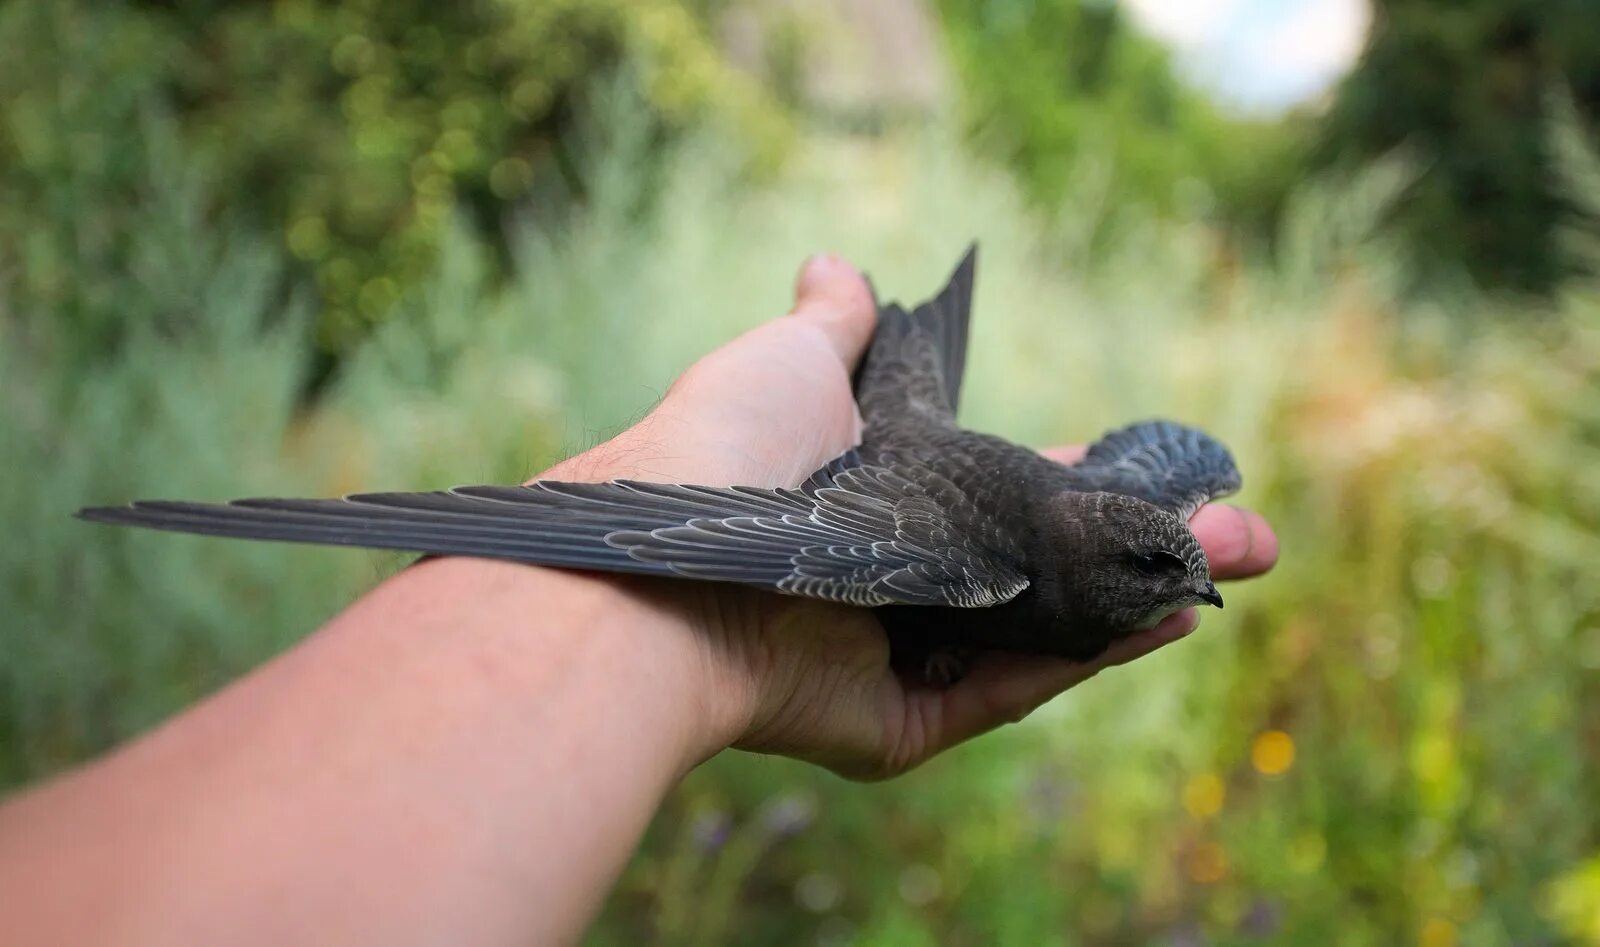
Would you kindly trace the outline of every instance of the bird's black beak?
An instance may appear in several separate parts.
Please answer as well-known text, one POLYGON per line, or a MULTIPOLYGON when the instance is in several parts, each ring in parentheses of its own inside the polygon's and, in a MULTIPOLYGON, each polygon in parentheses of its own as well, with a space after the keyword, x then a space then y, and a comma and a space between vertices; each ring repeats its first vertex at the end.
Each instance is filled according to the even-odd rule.
POLYGON ((1203 601, 1220 609, 1224 608, 1224 600, 1213 583, 1208 582, 1203 589, 1198 590, 1198 595, 1203 601))

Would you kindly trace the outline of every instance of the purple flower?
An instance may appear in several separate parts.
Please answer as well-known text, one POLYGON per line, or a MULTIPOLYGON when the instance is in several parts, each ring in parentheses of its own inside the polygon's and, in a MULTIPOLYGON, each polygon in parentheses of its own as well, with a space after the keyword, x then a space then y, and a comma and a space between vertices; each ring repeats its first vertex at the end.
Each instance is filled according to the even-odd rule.
POLYGON ((1264 897, 1258 897, 1251 904, 1248 910, 1240 922, 1239 928, 1242 933, 1248 936, 1263 938, 1272 937, 1279 929, 1281 922, 1281 911, 1277 903, 1264 897))
POLYGON ((1060 822, 1067 807, 1074 801, 1077 786, 1055 766, 1047 766, 1037 771, 1023 787, 1023 803, 1025 810, 1036 822, 1048 825, 1060 822))
POLYGON ((732 822, 727 814, 719 810, 707 810, 696 815, 690 826, 690 834, 696 846, 704 851, 716 851, 726 843, 732 833, 732 822))
POLYGON ((815 802, 807 796, 795 794, 780 797, 764 807, 761 817, 762 822, 770 831, 779 836, 790 836, 804 830, 811 822, 815 813, 815 802))

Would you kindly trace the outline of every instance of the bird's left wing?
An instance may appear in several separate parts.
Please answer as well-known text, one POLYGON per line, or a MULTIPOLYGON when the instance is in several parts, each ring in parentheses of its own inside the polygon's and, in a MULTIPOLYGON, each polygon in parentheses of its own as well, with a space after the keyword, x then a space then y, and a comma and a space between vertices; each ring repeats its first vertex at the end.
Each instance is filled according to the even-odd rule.
POLYGON ((978 607, 1008 601, 1028 585, 1009 539, 949 482, 925 470, 901 467, 888 457, 863 466, 851 452, 820 470, 799 489, 722 488, 627 481, 600 483, 536 482, 527 486, 475 486, 438 492, 358 494, 342 499, 250 499, 221 504, 153 500, 80 511, 82 519, 209 535, 488 557, 573 568, 651 574, 738 583, 796 595, 866 606, 900 604, 978 607))
POLYGON ((1066 469, 1077 489, 1112 492, 1137 497, 1187 519, 1208 501, 1237 492, 1241 485, 1241 475, 1229 451, 1221 443, 1200 430, 1161 419, 1135 424, 1108 434, 1092 445, 1082 460, 1066 469))

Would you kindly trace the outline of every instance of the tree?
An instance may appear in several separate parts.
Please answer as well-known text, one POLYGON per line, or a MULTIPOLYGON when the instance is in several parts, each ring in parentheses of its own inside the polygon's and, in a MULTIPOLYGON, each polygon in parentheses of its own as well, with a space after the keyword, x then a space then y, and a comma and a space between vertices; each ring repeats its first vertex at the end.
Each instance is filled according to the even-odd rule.
POLYGON ((967 126, 981 145, 1012 163, 1034 200, 1052 207, 1064 196, 1079 156, 1107 157, 1114 161, 1116 194, 1159 207, 1185 203, 1190 196, 1217 196, 1225 208, 1248 198, 1239 187, 1288 154, 1289 137, 1276 125, 1230 118, 1175 77, 1166 48, 1131 28, 1116 4, 1081 0, 1038 0, 1021 3, 998 0, 941 0, 940 7, 963 91, 967 126))
POLYGON ((1582 112, 1591 113, 1600 100, 1600 22, 1591 0, 1376 0, 1373 33, 1361 62, 1342 84, 1321 131, 1316 160, 1319 165, 1363 163, 1402 145, 1422 160, 1425 170, 1407 200, 1396 210, 1425 276, 1466 272, 1487 287, 1542 294, 1551 291, 1576 265, 1562 254, 1555 236, 1574 212, 1550 163, 1548 92, 1566 86, 1582 112))

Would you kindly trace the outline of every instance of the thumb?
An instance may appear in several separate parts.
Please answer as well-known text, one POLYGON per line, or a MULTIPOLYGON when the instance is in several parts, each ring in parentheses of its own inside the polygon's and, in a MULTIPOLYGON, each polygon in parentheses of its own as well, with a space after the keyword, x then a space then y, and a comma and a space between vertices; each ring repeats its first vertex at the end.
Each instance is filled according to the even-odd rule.
POLYGON ((862 355, 872 335, 876 314, 871 290, 859 272, 841 258, 831 255, 816 255, 809 258, 802 267, 796 281, 793 317, 811 321, 823 331, 846 367, 853 367, 862 355))

